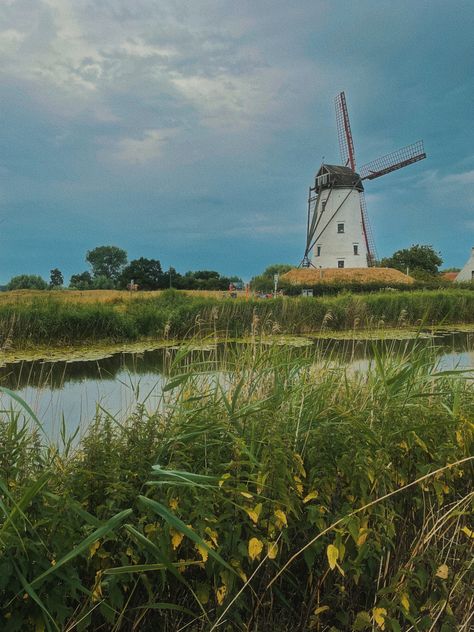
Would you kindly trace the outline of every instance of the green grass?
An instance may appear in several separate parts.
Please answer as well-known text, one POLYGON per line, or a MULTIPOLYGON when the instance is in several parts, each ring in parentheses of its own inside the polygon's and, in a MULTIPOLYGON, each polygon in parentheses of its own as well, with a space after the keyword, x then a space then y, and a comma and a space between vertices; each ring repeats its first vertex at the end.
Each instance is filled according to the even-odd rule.
POLYGON ((0 305, 0 345, 4 348, 18 348, 46 344, 58 346, 100 342, 124 342, 145 339, 183 338, 189 335, 203 336, 214 334, 236 337, 252 334, 271 333, 303 334, 312 332, 348 330, 370 328, 469 323, 474 321, 474 291, 450 289, 436 291, 384 292, 365 294, 341 294, 337 296, 314 298, 283 298, 268 300, 239 300, 192 297, 175 291, 167 291, 156 297, 112 302, 80 303, 62 300, 60 295, 51 295, 0 305))
POLYGON ((3 411, 0 426, 0 617, 2 630, 239 630, 418 630, 468 630, 474 599, 472 587, 472 502, 474 389, 462 374, 438 372, 430 350, 416 349, 399 357, 378 351, 368 373, 357 374, 313 353, 256 344, 229 350, 224 358, 190 357, 185 346, 167 364, 167 380, 159 410, 149 413, 142 405, 127 419, 115 418, 100 410, 78 447, 62 433, 62 445, 51 445, 36 422, 34 431, 28 425, 29 411, 3 411))

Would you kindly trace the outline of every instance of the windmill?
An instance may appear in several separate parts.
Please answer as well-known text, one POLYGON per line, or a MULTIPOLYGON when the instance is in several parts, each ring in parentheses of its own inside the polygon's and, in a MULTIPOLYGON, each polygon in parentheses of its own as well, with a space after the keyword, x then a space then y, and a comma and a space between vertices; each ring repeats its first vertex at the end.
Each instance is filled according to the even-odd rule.
POLYGON ((309 188, 306 247, 301 266, 321 268, 364 268, 376 265, 377 257, 375 245, 367 213, 363 181, 372 180, 419 161, 426 157, 422 140, 366 164, 357 173, 354 147, 345 95, 342 91, 335 100, 337 132, 341 156, 342 165, 331 165, 323 163, 316 175, 314 185, 309 188), (312 261, 309 257, 313 250, 312 261))

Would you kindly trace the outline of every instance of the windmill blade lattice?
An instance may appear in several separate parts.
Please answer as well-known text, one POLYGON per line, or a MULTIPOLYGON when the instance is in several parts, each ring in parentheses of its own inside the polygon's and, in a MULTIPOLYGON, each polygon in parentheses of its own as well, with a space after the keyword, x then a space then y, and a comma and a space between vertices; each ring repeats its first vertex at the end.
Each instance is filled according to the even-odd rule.
POLYGON ((423 141, 418 141, 415 143, 407 146, 373 161, 363 166, 359 172, 362 180, 366 179, 371 180, 399 169, 419 161, 427 157, 424 150, 423 141))
POLYGON ((341 92, 335 99, 335 104, 337 131, 341 157, 344 165, 349 167, 353 170, 355 170, 355 153, 349 118, 346 100, 344 92, 341 92))
POLYGON ((372 230, 367 211, 366 201, 364 192, 363 191, 359 193, 360 199, 361 214, 364 234, 366 241, 368 253, 368 266, 371 267, 375 266, 378 261, 378 255, 376 249, 375 242, 372 230))

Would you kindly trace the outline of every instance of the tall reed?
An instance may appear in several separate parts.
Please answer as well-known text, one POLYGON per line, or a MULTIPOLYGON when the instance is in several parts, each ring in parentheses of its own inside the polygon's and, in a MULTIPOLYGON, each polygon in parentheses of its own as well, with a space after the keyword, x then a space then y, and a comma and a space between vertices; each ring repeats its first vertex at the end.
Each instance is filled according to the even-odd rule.
POLYGON ((258 322, 258 331, 270 334, 276 331, 283 333, 302 334, 313 332, 389 326, 394 327, 423 324, 427 326, 443 324, 472 322, 474 311, 474 291, 452 289, 435 291, 385 292, 366 294, 342 294, 335 296, 312 298, 282 298, 267 300, 219 299, 191 296, 174 291, 166 291, 157 296, 127 301, 84 303, 62 300, 61 295, 51 294, 43 298, 0 304, 0 347, 17 347, 42 344, 66 345, 107 341, 126 341, 141 338, 183 338, 191 334, 204 336, 217 331, 222 335, 238 337, 251 334, 258 322))
POLYGON ((330 356, 264 345, 256 335, 253 346, 228 346, 223 355, 181 348, 174 356, 164 349, 167 379, 159 409, 151 413, 142 405, 127 419, 114 418, 100 408, 81 444, 75 449, 63 429, 61 446, 50 444, 28 408, 3 410, 0 426, 0 614, 3 630, 208 630, 220 628, 232 630, 468 630, 474 599, 472 588, 472 454, 474 395, 471 382, 458 373, 439 371, 430 349, 414 348, 395 355, 392 349, 374 349, 375 359, 365 373, 340 365, 330 356))

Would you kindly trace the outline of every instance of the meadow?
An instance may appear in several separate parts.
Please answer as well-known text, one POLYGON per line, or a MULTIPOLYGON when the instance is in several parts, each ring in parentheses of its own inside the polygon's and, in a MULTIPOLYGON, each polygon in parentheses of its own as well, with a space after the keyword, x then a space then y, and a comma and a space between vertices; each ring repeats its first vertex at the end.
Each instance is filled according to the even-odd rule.
POLYGON ((2 630, 100 630, 285 631, 405 630, 470 630, 474 603, 472 501, 474 392, 472 382, 461 373, 439 371, 430 349, 418 347, 397 358, 380 350, 368 371, 358 374, 323 357, 260 344, 258 339, 244 351, 228 349, 224 370, 208 356, 202 362, 183 345, 175 356, 164 356, 167 377, 160 404, 152 413, 141 406, 126 420, 99 409, 79 445, 63 431, 60 443, 54 444, 42 434, 41 422, 22 401, 17 410, 2 410, 0 426, 0 614, 2 630))
POLYGON ((103 342, 124 342, 145 339, 182 339, 189 335, 200 336, 215 334, 237 337, 257 333, 271 333, 304 334, 323 330, 335 331, 390 327, 443 325, 474 322, 474 292, 462 289, 442 289, 405 292, 390 291, 361 294, 341 293, 335 296, 325 296, 312 298, 284 297, 273 299, 222 298, 222 292, 215 296, 204 296, 200 293, 190 294, 173 290, 156 293, 132 294, 118 291, 78 292, 7 293, 0 297, 0 345, 3 349, 33 347, 40 344, 55 346, 103 342))

